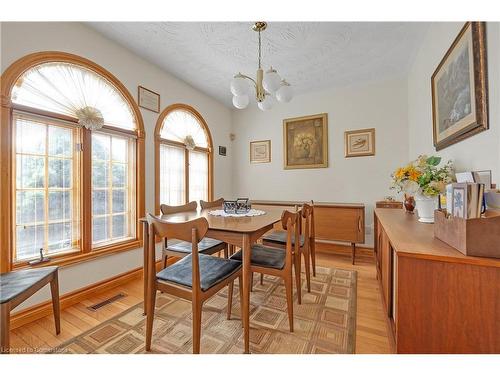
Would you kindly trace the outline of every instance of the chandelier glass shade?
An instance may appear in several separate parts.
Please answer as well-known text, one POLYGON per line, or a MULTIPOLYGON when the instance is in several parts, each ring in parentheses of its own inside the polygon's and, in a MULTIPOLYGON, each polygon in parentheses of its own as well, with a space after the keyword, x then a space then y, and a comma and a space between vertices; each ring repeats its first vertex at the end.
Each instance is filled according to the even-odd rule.
POLYGON ((256 22, 252 27, 254 31, 258 32, 258 67, 255 79, 241 73, 236 74, 231 81, 230 86, 230 90, 233 95, 233 105, 239 109, 243 109, 247 107, 250 101, 251 87, 250 83, 254 83, 255 97, 259 108, 264 111, 271 109, 276 101, 286 103, 291 101, 293 97, 293 91, 289 83, 282 79, 275 69, 271 67, 265 74, 261 66, 261 32, 267 28, 267 23, 263 22, 256 22))

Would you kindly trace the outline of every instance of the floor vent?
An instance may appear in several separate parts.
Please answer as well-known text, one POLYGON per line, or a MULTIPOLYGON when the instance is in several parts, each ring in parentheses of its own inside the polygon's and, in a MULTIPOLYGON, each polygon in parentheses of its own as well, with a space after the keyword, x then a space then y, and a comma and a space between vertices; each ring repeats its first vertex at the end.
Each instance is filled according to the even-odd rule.
POLYGON ((92 311, 96 311, 103 307, 112 303, 122 298, 126 297, 126 294, 122 293, 120 293, 107 299, 103 301, 88 307, 87 308, 92 311))

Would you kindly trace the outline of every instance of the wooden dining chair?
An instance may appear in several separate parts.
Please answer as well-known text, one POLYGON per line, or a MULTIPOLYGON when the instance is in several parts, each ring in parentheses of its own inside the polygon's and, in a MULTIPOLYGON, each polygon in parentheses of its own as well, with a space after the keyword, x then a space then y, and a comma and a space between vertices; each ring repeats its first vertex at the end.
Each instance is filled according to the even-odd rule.
MULTIPOLYGON (((199 252, 199 247, 208 229, 208 221, 204 217, 181 223, 168 223, 160 220, 148 213, 149 231, 148 262, 148 283, 146 299, 146 351, 150 351, 151 346, 156 294, 157 290, 192 302, 192 329, 193 353, 197 355, 200 351, 202 306, 205 301, 226 286, 232 285, 235 279, 239 277, 239 285, 242 286, 241 271, 242 265, 239 261, 206 255, 199 252), (190 243, 192 252, 180 260, 156 273, 155 268, 156 259, 155 252, 155 237, 178 239, 190 243)), ((228 315, 230 315, 230 305, 228 305, 228 315)))
MULTIPOLYGON (((162 268, 167 267, 167 261, 169 256, 177 257, 181 258, 191 254, 191 243, 186 241, 180 241, 166 238, 164 244, 162 251, 162 268)), ((224 257, 228 259, 228 246, 225 242, 207 237, 202 239, 202 240, 198 246, 199 253, 210 255, 224 251, 224 257)), ((187 204, 178 206, 171 206, 163 204, 160 207, 161 213, 165 215, 184 212, 197 211, 197 201, 192 201, 187 204)))
MULTIPOLYGON (((292 271, 294 260, 294 253, 298 254, 298 238, 299 234, 298 229, 299 213, 294 213, 285 210, 282 214, 281 219, 281 223, 284 230, 286 230, 286 244, 284 249, 270 247, 260 244, 256 244, 251 247, 251 273, 255 272, 268 275, 281 277, 285 285, 288 313, 290 332, 294 331, 293 316, 293 286, 292 271)), ((230 259, 242 261, 242 251, 240 250, 233 255, 230 259)))
MULTIPOLYGON (((298 303, 301 304, 301 296, 302 292, 301 287, 301 258, 304 258, 306 278, 307 288, 307 292, 311 291, 310 277, 311 261, 313 264, 312 268, 313 272, 313 276, 315 276, 315 249, 314 245, 315 241, 314 228, 314 206, 305 203, 297 212, 300 214, 299 229, 299 252, 294 255, 294 263, 296 283, 298 298, 298 303)), ((278 231, 274 231, 262 238, 262 243, 267 246, 280 248, 284 248, 286 245, 286 232, 280 230, 278 231)))
POLYGON ((224 202, 224 198, 220 198, 214 201, 208 201, 200 200, 200 203, 201 209, 216 208, 222 208, 222 206, 224 202))

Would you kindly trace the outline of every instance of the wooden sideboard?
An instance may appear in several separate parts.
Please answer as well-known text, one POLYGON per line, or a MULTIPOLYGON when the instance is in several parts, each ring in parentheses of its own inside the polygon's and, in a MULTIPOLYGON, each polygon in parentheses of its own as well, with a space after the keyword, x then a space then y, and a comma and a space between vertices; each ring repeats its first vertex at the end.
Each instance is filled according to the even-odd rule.
POLYGON ((500 353, 500 259, 465 256, 457 250, 435 238, 433 224, 418 223, 417 216, 404 211, 385 208, 377 208, 374 213, 375 255, 382 296, 396 353, 500 353))
MULTIPOLYGON (((353 265, 355 261, 356 244, 365 243, 365 204, 354 203, 314 202, 315 228, 316 241, 333 241, 346 242, 351 244, 352 258, 353 265)), ((299 206, 309 201, 280 201, 254 200, 251 204, 262 205, 290 207, 299 206)))

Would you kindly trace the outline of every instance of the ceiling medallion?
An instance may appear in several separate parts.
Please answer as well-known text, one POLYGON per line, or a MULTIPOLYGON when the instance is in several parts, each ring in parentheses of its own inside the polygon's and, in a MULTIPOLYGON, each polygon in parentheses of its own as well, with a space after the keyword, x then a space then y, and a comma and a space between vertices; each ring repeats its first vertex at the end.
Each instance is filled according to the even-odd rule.
POLYGON ((259 108, 264 111, 271 109, 274 103, 273 93, 277 100, 284 103, 290 102, 293 96, 293 91, 291 85, 279 76, 276 70, 271 67, 265 75, 261 66, 261 32, 267 28, 267 22, 256 22, 251 28, 258 33, 258 68, 255 80, 248 76, 241 73, 236 74, 231 81, 230 88, 233 95, 233 105, 239 109, 243 109, 247 107, 249 103, 249 94, 250 88, 248 80, 253 82, 255 89, 255 95, 259 108))

